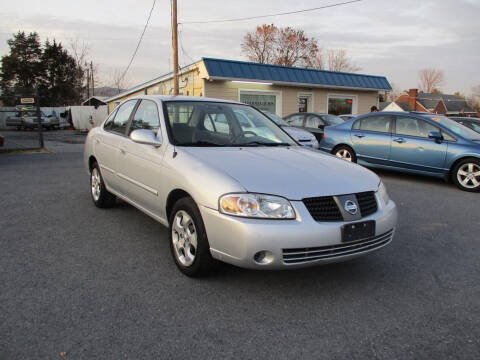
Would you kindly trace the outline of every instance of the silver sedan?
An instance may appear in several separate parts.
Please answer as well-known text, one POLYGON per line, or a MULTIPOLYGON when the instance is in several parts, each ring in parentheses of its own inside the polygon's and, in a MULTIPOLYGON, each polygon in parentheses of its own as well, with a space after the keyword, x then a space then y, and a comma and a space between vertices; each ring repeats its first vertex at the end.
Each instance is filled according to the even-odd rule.
POLYGON ((198 276, 208 273, 219 260, 246 268, 265 269, 294 268, 350 259, 384 247, 392 240, 397 220, 397 209, 378 177, 367 169, 327 154, 311 151, 298 145, 278 126, 256 109, 244 104, 215 99, 173 96, 141 96, 126 100, 115 109, 101 126, 89 131, 85 147, 85 165, 90 175, 92 200, 100 208, 112 207, 117 197, 131 204, 169 228, 171 253, 178 268, 188 276, 198 276), (245 117, 249 119, 248 127, 243 126, 245 117))

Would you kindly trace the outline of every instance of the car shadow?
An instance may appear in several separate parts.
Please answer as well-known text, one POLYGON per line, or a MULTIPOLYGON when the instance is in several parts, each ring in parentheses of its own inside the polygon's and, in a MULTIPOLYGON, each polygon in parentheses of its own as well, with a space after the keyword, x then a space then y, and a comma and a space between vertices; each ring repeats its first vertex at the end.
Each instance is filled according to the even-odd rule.
POLYGON ((375 172, 378 176, 383 177, 399 180, 404 180, 428 184, 443 185, 450 186, 452 185, 450 181, 446 182, 444 178, 440 178, 426 175, 408 173, 391 170, 384 169, 368 168, 372 171, 375 172))

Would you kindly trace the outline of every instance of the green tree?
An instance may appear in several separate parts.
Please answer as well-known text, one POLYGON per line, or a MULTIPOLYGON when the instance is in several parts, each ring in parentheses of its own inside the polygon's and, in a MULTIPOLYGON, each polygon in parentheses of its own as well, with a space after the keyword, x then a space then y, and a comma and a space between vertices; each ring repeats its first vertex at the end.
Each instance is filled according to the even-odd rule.
POLYGON ((48 39, 44 45, 43 53, 41 58, 44 69, 41 80, 42 98, 42 103, 52 106, 58 106, 78 104, 82 97, 82 82, 83 74, 79 75, 84 69, 78 67, 74 57, 70 55, 68 51, 59 43, 54 40, 51 43, 48 39))
POLYGON ((1 57, 0 86, 3 92, 5 105, 15 105, 16 101, 14 96, 15 92, 19 92, 28 95, 32 93, 34 88, 38 83, 43 71, 43 65, 41 61, 42 51, 39 35, 35 32, 28 34, 19 31, 18 33, 13 35, 13 38, 8 40, 7 43, 10 49, 10 54, 1 57))

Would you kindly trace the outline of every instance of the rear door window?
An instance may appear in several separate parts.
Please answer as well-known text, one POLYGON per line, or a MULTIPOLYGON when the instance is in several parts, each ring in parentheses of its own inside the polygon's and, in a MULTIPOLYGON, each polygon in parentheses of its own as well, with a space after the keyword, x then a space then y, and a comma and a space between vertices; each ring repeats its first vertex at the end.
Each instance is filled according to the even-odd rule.
POLYGON ((287 123, 292 126, 303 126, 304 115, 302 114, 296 114, 298 115, 293 115, 289 117, 286 118, 287 123))
POLYGON ((320 127, 325 125, 325 122, 317 116, 313 115, 308 115, 306 119, 305 126, 307 128, 319 129, 320 127))
POLYGON ((386 133, 390 133, 391 116, 378 115, 380 116, 375 116, 364 118, 358 121, 354 125, 354 129, 366 131, 386 133))

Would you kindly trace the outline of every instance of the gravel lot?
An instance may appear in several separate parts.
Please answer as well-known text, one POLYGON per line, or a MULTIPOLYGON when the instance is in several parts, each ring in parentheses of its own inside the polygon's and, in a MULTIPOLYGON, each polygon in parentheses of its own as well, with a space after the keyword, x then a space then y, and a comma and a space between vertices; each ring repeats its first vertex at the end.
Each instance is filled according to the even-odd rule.
POLYGON ((109 211, 94 208, 89 195, 88 178, 82 163, 83 146, 77 134, 59 131, 49 133, 46 144, 53 154, 0 154, 0 359, 155 359, 259 358, 268 359, 478 359, 480 352, 480 251, 479 194, 465 193, 439 180, 386 172, 379 173, 399 208, 399 224, 396 236, 390 246, 369 256, 349 262, 293 271, 250 271, 224 265, 215 276, 198 280, 185 277, 175 267, 169 251, 166 229, 129 205, 121 203, 109 211))

